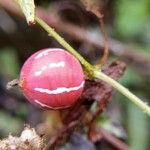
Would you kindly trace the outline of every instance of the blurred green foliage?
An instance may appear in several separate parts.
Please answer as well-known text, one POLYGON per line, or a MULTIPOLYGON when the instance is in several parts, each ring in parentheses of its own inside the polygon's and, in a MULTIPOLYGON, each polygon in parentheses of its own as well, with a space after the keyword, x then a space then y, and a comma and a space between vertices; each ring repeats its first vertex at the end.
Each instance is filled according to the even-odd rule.
POLYGON ((12 48, 7 48, 9 47, 1 49, 0 50, 0 63, 3 68, 4 69, 0 70, 0 73, 7 76, 16 78, 18 76, 19 70, 19 63, 17 55, 17 52, 12 48))
MULTIPOLYGON (((114 36, 118 39, 126 42, 134 49, 140 54, 144 54, 150 57, 150 0, 118 0, 114 2, 115 19, 113 17, 114 25, 114 36)), ((150 131, 149 133, 150 125, 150 119, 140 110, 129 102, 126 98, 119 94, 112 100, 116 100, 116 103, 121 104, 120 114, 122 118, 118 119, 123 125, 127 132, 128 140, 129 145, 130 145, 132 150, 148 150, 150 146, 150 131)), ((122 78, 120 82, 127 87, 137 95, 138 95, 147 101, 150 97, 150 93, 146 92, 149 86, 150 78, 143 78, 135 69, 130 67, 130 65, 127 65, 127 70, 122 78), (142 89, 143 85, 146 89, 142 89)), ((0 48, 0 65, 3 69, 0 69, 0 75, 1 75, 9 79, 18 78, 19 74, 20 63, 18 59, 18 55, 17 50, 13 47, 0 48)), ((18 133, 23 125, 23 120, 27 114, 27 110, 26 105, 22 104, 15 112, 21 119, 15 117, 4 110, 0 110, 0 136, 6 136, 10 133, 18 133)), ((98 119, 98 124, 102 127, 119 136, 122 134, 120 130, 111 125, 110 121, 107 115, 105 115, 98 119)), ((45 1, 39 1, 42 6, 48 7, 49 1, 43 2, 45 1)), ((97 27, 98 31, 100 29, 97 27)), ((120 107, 118 104, 117 107, 120 107)), ((93 109, 95 108, 93 105, 93 109)))
MULTIPOLYGON (((18 77, 19 69, 19 63, 17 53, 13 48, 9 47, 1 49, 0 50, 0 64, 1 68, 0 70, 0 74, 4 80, 0 82, 3 82, 1 83, 6 84, 6 81, 11 80, 14 78, 18 77)), ((6 111, 2 110, 0 110, 0 136, 5 137, 9 135, 10 134, 15 134, 22 130, 23 125, 23 121, 19 118, 17 117, 13 117, 15 116, 10 114, 6 111)), ((21 108, 23 108, 21 104, 20 109, 15 110, 18 115, 18 116, 22 116, 24 109, 21 108)), ((0 97, 2 101, 6 101, 5 96, 3 98, 2 95, 3 93, 0 94, 1 97, 0 97)), ((18 89, 14 90, 13 90, 16 95, 19 95, 19 93, 18 89)), ((11 106, 16 105, 14 104, 7 103, 8 107, 11 106)), ((4 86, 6 86, 5 84, 4 86)))
POLYGON ((141 35, 145 34, 147 36, 143 39, 148 41, 150 40, 146 38, 150 38, 150 32, 149 28, 150 24, 150 1, 148 0, 120 0, 116 1, 116 17, 115 21, 116 29, 118 36, 128 40, 135 38, 141 38, 141 35))
POLYGON ((1 137, 5 137, 9 135, 9 134, 16 135, 14 134, 18 134, 19 130, 20 132, 23 127, 23 123, 20 119, 16 118, 15 118, 7 112, 5 111, 0 111, 0 135, 1 137))
MULTIPOLYGON (((127 41, 128 41, 133 48, 133 49, 137 50, 137 53, 141 53, 147 55, 149 58, 150 50, 150 16, 150 1, 148 0, 118 0, 117 2, 116 0, 115 11, 115 15, 116 13, 114 25, 115 23, 116 37, 117 37, 122 40, 127 41), (140 48, 143 51, 139 51, 140 48)), ((121 102, 123 99, 122 105, 122 109, 126 111, 126 115, 122 112, 123 116, 127 118, 122 119, 126 126, 128 134, 128 138, 129 146, 130 144, 132 150, 148 150, 150 139, 149 141, 150 135, 150 131, 149 133, 150 125, 150 119, 142 112, 135 106, 129 102, 128 101, 127 99, 123 97, 119 94, 118 98, 118 102, 121 102)), ((129 66, 127 66, 127 70, 125 74, 122 78, 121 83, 129 88, 137 95, 142 96, 144 100, 148 100, 148 97, 150 97, 149 93, 146 93, 145 90, 141 89, 140 86, 142 86, 143 88, 144 80, 149 80, 149 78, 143 79, 144 78, 137 73, 134 69, 129 66)))
POLYGON ((129 135, 129 139, 128 140, 132 150, 144 150, 148 149, 149 145, 149 118, 135 106, 133 104, 129 103, 127 109, 128 109, 127 112, 127 126, 129 135))

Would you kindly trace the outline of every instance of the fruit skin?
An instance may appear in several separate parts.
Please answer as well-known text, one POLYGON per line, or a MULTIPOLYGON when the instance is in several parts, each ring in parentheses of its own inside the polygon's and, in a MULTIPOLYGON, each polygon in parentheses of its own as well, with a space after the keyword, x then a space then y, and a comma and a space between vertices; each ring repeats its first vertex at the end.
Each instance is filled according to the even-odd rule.
POLYGON ((21 70, 20 77, 20 86, 25 97, 32 103, 43 108, 52 109, 63 109, 72 106, 78 99, 81 95, 83 90, 84 84, 84 74, 81 66, 78 60, 72 55, 66 51, 62 49, 56 48, 50 48, 48 49, 44 49, 39 51, 35 53, 27 59, 23 66, 21 70))

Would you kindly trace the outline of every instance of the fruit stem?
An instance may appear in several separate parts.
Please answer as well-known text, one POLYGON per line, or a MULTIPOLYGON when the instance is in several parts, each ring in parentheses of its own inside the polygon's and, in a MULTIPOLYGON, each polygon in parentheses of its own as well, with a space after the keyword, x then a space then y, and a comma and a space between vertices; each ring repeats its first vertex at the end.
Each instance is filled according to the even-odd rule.
POLYGON ((67 50, 75 56, 81 63, 85 68, 85 69, 90 77, 96 78, 104 81, 113 87, 125 96, 131 101, 134 103, 146 113, 150 116, 150 107, 140 99, 133 94, 126 88, 120 84, 116 81, 111 78, 100 71, 98 70, 82 57, 72 46, 68 43, 52 28, 47 24, 40 18, 39 17, 35 17, 35 19, 44 30, 48 32, 48 34, 54 38, 57 41, 67 50))

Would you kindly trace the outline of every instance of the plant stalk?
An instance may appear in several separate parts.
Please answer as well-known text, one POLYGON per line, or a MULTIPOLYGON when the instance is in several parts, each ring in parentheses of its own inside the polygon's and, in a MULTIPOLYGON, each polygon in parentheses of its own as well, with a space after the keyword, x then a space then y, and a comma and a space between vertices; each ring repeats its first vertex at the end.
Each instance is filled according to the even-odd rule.
POLYGON ((104 81, 113 87, 125 96, 140 108, 146 113, 150 116, 150 107, 140 99, 132 93, 126 88, 120 84, 119 83, 108 76, 101 72, 96 70, 95 72, 94 70, 94 77, 96 77, 96 78, 104 81))
POLYGON ((90 73, 93 67, 90 63, 83 58, 75 49, 60 36, 54 29, 44 22, 41 18, 37 17, 35 17, 35 19, 44 30, 48 32, 48 34, 54 38, 59 43, 77 58, 78 58, 78 59, 80 62, 85 68, 88 72, 89 73, 90 73))

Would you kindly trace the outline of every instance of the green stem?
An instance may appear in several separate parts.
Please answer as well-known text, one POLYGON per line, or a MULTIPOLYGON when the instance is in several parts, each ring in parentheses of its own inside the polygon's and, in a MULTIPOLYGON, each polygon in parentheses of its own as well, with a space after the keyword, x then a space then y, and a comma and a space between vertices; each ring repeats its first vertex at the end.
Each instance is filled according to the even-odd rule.
POLYGON ((150 116, 150 107, 140 99, 133 94, 127 89, 116 81, 111 78, 103 73, 95 69, 95 67, 93 66, 82 57, 74 48, 70 45, 52 28, 48 25, 41 19, 38 17, 35 18, 35 19, 45 31, 47 31, 49 35, 50 35, 57 41, 67 50, 75 56, 81 63, 85 68, 85 69, 89 75, 90 75, 94 78, 96 78, 104 81, 116 89, 128 98, 146 113, 150 116))
POLYGON ((149 115, 150 115, 150 107, 140 99, 137 97, 126 88, 120 84, 116 81, 111 78, 103 73, 99 71, 94 71, 94 77, 95 77, 104 81, 116 89, 125 96, 129 99, 134 103, 146 113, 149 115))
POLYGON ((69 44, 52 28, 41 19, 38 17, 35 18, 35 19, 41 26, 45 31, 47 31, 50 36, 51 36, 57 41, 65 48, 77 58, 78 58, 78 59, 88 72, 89 73, 90 73, 93 67, 90 63, 85 60, 73 47, 69 44))

